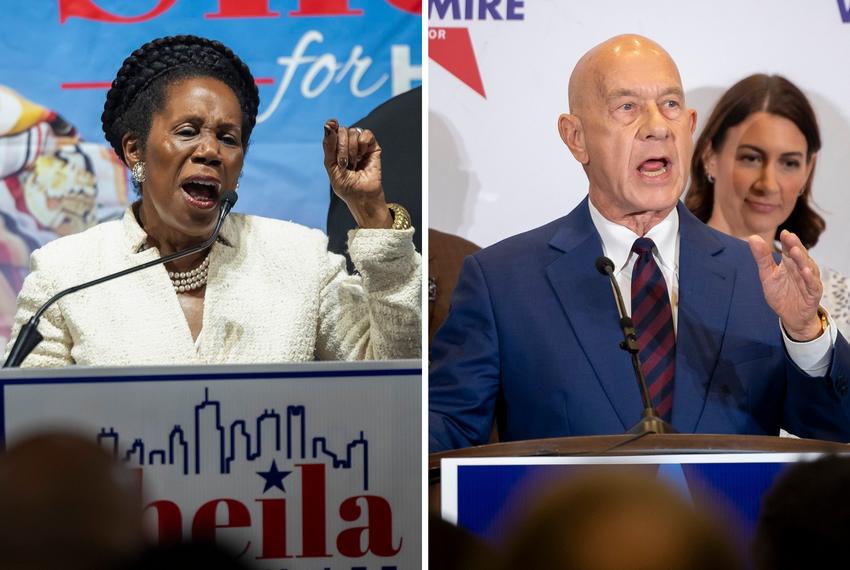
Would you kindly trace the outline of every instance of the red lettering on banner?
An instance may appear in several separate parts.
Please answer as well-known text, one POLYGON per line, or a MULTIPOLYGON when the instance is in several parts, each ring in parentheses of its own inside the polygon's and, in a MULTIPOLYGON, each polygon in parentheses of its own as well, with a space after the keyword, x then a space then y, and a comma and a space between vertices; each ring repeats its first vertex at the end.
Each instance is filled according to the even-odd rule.
POLYGON ((247 18, 276 18, 280 16, 280 12, 269 11, 268 0, 219 0, 219 11, 215 13, 207 13, 203 16, 208 19, 247 18))
POLYGON ((414 14, 422 14, 422 0, 387 0, 388 3, 394 7, 403 11, 408 12, 414 14))
MULTIPOLYGON (((134 16, 120 16, 98 6, 95 0, 58 0, 59 6, 60 23, 64 24, 68 18, 78 18, 107 23, 126 24, 144 22, 158 17, 173 7, 178 0, 159 0, 156 6, 146 13, 134 16)), ((205 19, 279 18, 281 12, 270 10, 269 0, 218 0, 218 11, 204 14, 205 19)), ((353 9, 349 6, 350 0, 298 0, 298 9, 288 13, 291 17, 358 16, 364 15, 364 10, 359 8, 353 9)), ((405 12, 418 15, 422 13, 422 0, 385 0, 390 6, 405 12)))
POLYGON ((364 11, 360 9, 351 10, 348 5, 349 0, 299 0, 299 9, 296 11, 290 11, 289 15, 295 17, 328 16, 363 15, 364 11))
POLYGON ((398 548, 394 548, 392 542, 392 513, 390 504, 383 497, 373 496, 355 496, 342 501, 339 510, 342 519, 349 522, 357 521, 361 516, 363 509, 357 504, 359 499, 365 501, 367 513, 367 526, 356 527, 344 530, 337 536, 337 549, 342 555, 350 557, 361 557, 369 553, 379 556, 387 557, 396 555, 401 549, 403 539, 400 539, 398 548), (366 550, 361 549, 361 538, 363 533, 368 533, 366 550))
MULTIPOLYGON (((334 555, 328 552, 327 487, 326 464, 295 464, 300 472, 300 491, 302 550, 301 554, 290 553, 287 532, 287 498, 254 499, 260 506, 260 516, 253 519, 247 505, 234 498, 219 498, 203 503, 192 516, 191 536, 194 541, 216 543, 218 529, 239 528, 251 528, 254 522, 259 523, 257 530, 262 537, 260 552, 255 556, 256 560, 296 558, 329 558, 339 555, 351 558, 360 558, 369 554, 382 557, 395 557, 402 549, 404 538, 400 536, 394 546, 392 506, 386 498, 376 495, 357 495, 344 499, 338 506, 339 521, 360 524, 340 531, 336 538, 334 555)), ((180 542, 183 538, 183 518, 180 506, 173 501, 162 499, 147 503, 143 512, 153 511, 157 518, 157 542, 161 544, 180 542)), ((253 541, 247 540, 239 558, 249 552, 253 541)), ((144 473, 139 469, 140 479, 144 473)))
POLYGON ((285 558, 290 558, 286 551, 286 499, 257 499, 256 501, 262 504, 262 553, 256 559, 285 558))
MULTIPOLYGON (((250 514, 245 505, 234 499, 223 498, 210 501, 202 505, 195 514, 192 525, 192 538, 196 541, 214 543, 216 539, 216 529, 221 528, 239 528, 251 526, 250 514), (218 525, 216 516, 219 503, 226 506, 227 522, 218 525)), ((250 540, 243 551, 247 551, 250 545, 250 540)))
POLYGON ((177 0, 160 0, 154 8, 145 14, 134 16, 124 16, 116 15, 101 8, 92 0, 59 0, 60 23, 64 24, 67 19, 72 17, 109 23, 120 23, 125 24, 142 22, 156 18, 171 8, 177 0))
POLYGON ((150 503, 145 507, 144 511, 153 508, 157 515, 158 543, 163 543, 180 542, 182 539, 182 514, 178 505, 172 501, 164 500, 158 500, 150 503))
POLYGON ((298 558, 319 557, 331 557, 327 552, 326 527, 326 499, 325 464, 295 464, 301 471, 302 493, 302 553, 298 558))

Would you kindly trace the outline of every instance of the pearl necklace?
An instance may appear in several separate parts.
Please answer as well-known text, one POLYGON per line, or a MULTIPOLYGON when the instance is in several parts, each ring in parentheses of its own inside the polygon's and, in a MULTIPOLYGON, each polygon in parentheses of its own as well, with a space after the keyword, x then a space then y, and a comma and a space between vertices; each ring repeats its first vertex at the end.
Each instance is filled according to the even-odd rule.
POLYGON ((207 283, 208 275, 208 269, 210 261, 210 256, 208 252, 202 263, 196 268, 192 270, 184 272, 168 272, 168 275, 176 292, 181 293, 191 291, 202 287, 207 283))

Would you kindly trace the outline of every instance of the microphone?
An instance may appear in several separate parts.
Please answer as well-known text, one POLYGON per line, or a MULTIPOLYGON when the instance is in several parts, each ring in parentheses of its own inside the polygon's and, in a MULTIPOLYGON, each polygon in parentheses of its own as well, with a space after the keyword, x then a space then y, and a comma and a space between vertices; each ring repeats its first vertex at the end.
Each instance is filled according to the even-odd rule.
POLYGON ((144 269, 169 262, 192 254, 210 247, 217 238, 225 218, 237 201, 238 197, 235 191, 228 190, 223 192, 220 201, 220 209, 217 223, 211 236, 201 243, 171 254, 167 256, 68 288, 61 291, 52 297, 39 308, 33 316, 20 330, 16 340, 2 368, 19 367, 28 354, 44 339, 37 329, 41 317, 46 310, 57 301, 67 295, 144 269))
POLYGON ((614 275, 614 264, 609 258, 602 256, 595 260, 596 269, 603 275, 607 275, 611 283, 620 319, 620 325, 625 339, 619 344, 620 348, 630 353, 644 408, 641 419, 636 425, 629 429, 627 433, 638 434, 647 434, 651 433, 662 434, 678 433, 673 427, 658 416, 653 406, 639 359, 639 346, 633 321, 626 311, 620 288, 614 275))

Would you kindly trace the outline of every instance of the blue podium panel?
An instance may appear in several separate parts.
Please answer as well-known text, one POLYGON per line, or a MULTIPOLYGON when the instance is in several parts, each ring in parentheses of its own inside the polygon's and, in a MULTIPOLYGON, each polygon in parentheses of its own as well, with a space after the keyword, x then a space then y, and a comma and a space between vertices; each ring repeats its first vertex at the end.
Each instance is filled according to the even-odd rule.
POLYGON ((816 459, 821 454, 773 453, 735 453, 731 454, 658 455, 590 457, 443 459, 441 463, 441 508, 443 517, 496 545, 503 544, 518 523, 526 517, 542 491, 567 482, 573 477, 605 466, 649 472, 667 483, 696 507, 710 510, 727 528, 732 529, 740 548, 747 548, 753 537, 762 497, 780 474, 793 462, 816 459))
POLYGON ((421 364, 418 360, 368 363, 313 363, 290 365, 207 367, 97 368, 4 371, 0 376, 2 442, 7 446, 33 432, 53 428, 75 431, 97 442, 136 471, 143 484, 146 521, 155 540, 213 536, 261 568, 384 570, 421 567, 421 364))

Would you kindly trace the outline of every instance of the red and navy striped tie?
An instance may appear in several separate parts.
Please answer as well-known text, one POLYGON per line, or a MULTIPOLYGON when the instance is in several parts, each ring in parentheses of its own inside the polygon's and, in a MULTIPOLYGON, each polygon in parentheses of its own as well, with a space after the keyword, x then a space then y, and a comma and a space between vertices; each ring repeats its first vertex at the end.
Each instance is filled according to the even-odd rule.
POLYGON ((631 249, 637 255, 632 274, 631 288, 632 302, 632 317, 636 330, 638 343, 640 347, 639 358, 653 404, 659 416, 665 421, 670 422, 672 408, 675 366, 675 337, 670 300, 664 277, 652 254, 655 245, 650 238, 638 238, 631 249))

